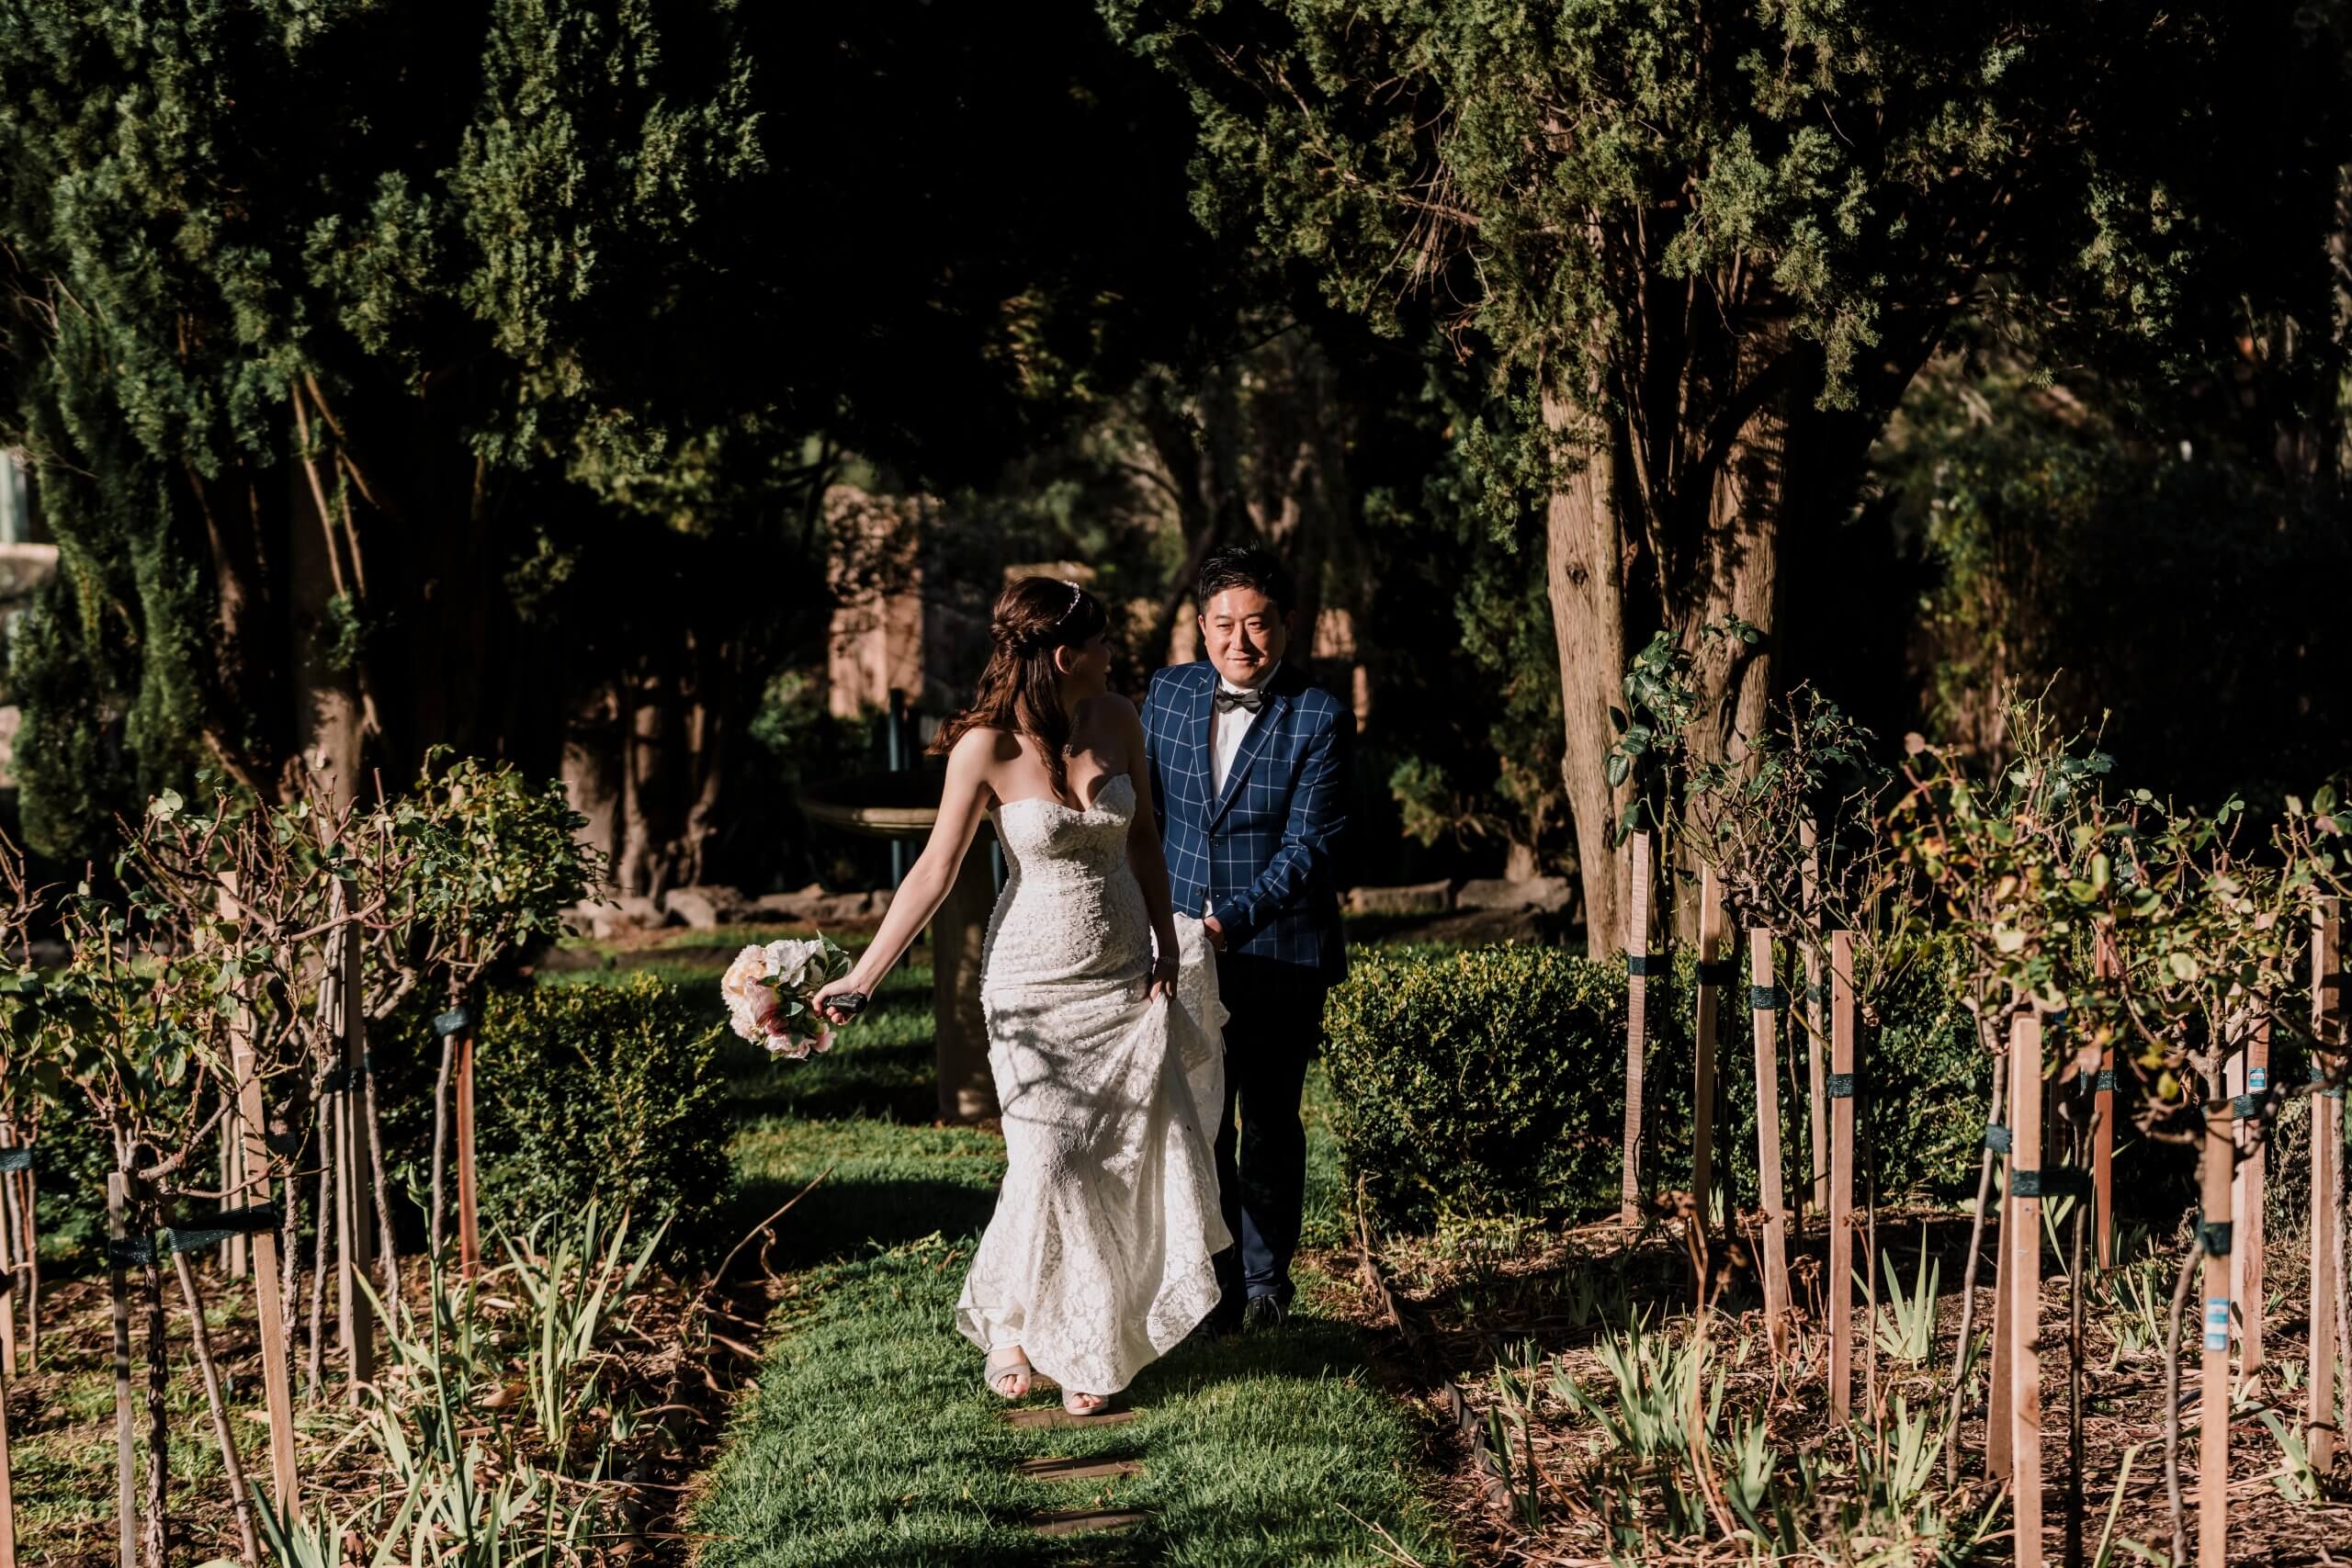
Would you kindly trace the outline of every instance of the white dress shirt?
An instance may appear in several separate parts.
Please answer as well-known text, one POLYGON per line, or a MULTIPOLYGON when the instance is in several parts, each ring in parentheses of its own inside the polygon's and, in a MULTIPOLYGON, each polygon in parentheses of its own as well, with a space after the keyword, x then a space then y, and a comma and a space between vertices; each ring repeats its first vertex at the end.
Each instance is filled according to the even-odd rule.
MULTIPOLYGON (((1233 764, 1249 731, 1261 715, 1241 707, 1223 712, 1213 705, 1211 715, 1212 732, 1211 740, 1212 799, 1221 799, 1233 764)), ((1253 689, 1237 685, 1219 674, 1218 688, 1225 692, 1246 693, 1253 689)), ((1280 668, 1279 660, 1256 691, 1263 692, 1280 668)))
MULTIPOLYGON (((1245 708, 1219 711, 1213 704, 1211 713, 1210 757, 1213 802, 1221 798, 1234 762, 1251 727, 1261 716, 1245 708)), ((1228 681, 1220 672, 1217 686, 1223 691, 1239 693, 1251 690, 1228 681)), ((1279 660, 1256 691, 1264 692, 1281 667, 1279 660)), ((1204 918, 1214 912, 1214 901, 1205 902, 1201 915, 1204 918)))

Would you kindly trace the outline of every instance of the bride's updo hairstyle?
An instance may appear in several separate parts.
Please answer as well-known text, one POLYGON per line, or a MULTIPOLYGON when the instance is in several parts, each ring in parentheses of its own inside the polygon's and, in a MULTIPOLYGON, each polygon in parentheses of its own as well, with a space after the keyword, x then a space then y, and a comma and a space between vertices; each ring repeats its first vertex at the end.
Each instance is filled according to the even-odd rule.
POLYGON ((1070 718, 1062 706, 1054 656, 1057 649, 1081 647, 1107 629, 1107 614, 1099 601, 1074 583, 1057 579, 1033 576, 1012 583, 998 597, 991 613, 990 652, 971 704, 943 724, 929 750, 944 756, 968 730, 979 728, 997 728, 1032 737, 1038 744, 1057 798, 1068 795, 1065 750, 1070 733, 1070 718))

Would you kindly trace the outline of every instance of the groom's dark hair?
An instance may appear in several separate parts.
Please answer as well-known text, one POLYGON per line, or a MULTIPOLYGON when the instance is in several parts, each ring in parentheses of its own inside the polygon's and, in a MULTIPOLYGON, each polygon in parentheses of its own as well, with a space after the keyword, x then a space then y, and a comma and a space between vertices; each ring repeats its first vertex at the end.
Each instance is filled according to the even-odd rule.
POLYGON ((1295 604, 1295 582, 1290 571, 1272 552, 1258 545, 1236 545, 1216 548, 1204 559, 1197 578, 1195 602, 1203 614, 1215 595, 1236 587, 1252 588, 1272 602, 1285 616, 1295 604))

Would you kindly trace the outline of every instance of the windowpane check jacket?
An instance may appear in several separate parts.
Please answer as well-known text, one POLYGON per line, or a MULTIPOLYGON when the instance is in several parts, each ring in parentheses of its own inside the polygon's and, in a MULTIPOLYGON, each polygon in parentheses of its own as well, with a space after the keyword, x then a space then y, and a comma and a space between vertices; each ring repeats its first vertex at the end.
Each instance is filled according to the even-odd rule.
POLYGON ((1152 677, 1144 709, 1148 759, 1176 910, 1195 916, 1207 908, 1224 930, 1227 950, 1302 966, 1334 983, 1346 973, 1334 854, 1346 825, 1345 790, 1353 716, 1336 698, 1310 683, 1294 663, 1279 667, 1266 688, 1270 699, 1248 731, 1220 794, 1213 790, 1209 746, 1216 672, 1204 660, 1159 670, 1152 677))

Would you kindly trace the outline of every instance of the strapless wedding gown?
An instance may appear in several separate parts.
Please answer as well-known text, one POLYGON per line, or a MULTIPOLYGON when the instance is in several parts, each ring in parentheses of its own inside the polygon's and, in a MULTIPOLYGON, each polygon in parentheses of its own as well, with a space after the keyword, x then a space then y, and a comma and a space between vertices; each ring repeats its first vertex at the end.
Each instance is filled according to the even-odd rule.
POLYGON ((1222 1098, 1223 1021, 1210 956, 1188 921, 1176 996, 1147 999, 1152 939, 1141 890, 1127 863, 1127 832, 1137 805, 1131 777, 1112 778, 1084 811, 1045 797, 1010 802, 991 812, 1009 873, 985 935, 981 995, 1008 1160, 1007 1175, 956 1305, 957 1328, 985 1349, 1020 1345, 1035 1369, 1068 1389, 1109 1395, 1184 1337, 1217 1303, 1213 1255, 1230 1244, 1219 1209, 1212 1137, 1222 1098))

